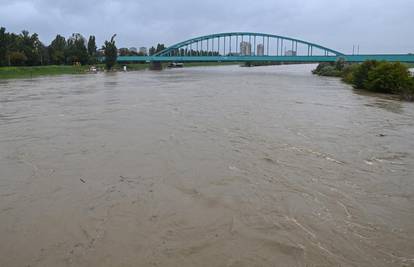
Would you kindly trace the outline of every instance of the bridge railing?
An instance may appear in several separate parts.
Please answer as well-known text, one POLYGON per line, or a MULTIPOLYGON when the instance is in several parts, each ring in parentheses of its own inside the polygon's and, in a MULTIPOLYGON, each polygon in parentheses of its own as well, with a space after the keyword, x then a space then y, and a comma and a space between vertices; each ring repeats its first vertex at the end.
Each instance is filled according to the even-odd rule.
POLYGON ((117 60, 121 63, 136 62, 209 62, 306 62, 310 63, 327 62, 334 62, 341 58, 348 62, 362 62, 368 60, 414 63, 414 54, 373 54, 369 55, 352 55, 330 56, 221 56, 223 55, 215 56, 139 56, 119 56, 117 60))

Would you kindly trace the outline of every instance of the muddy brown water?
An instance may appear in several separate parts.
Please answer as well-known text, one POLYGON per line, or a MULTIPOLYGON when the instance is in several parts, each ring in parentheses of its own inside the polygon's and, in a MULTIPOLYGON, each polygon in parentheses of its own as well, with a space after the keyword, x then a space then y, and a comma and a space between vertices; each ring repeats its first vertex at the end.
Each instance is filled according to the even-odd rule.
POLYGON ((414 104, 379 95, 361 94, 336 79, 310 75, 312 65, 247 68, 232 66, 184 68, 155 72, 150 71, 91 75, 47 77, 24 80, 0 80, 0 266, 414 266, 414 104))

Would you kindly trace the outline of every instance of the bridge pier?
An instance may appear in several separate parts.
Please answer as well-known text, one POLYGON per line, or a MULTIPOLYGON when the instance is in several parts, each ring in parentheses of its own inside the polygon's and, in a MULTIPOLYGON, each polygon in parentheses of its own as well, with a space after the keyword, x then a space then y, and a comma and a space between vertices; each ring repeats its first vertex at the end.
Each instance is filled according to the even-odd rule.
POLYGON ((159 61, 150 61, 150 70, 162 70, 162 63, 159 61))

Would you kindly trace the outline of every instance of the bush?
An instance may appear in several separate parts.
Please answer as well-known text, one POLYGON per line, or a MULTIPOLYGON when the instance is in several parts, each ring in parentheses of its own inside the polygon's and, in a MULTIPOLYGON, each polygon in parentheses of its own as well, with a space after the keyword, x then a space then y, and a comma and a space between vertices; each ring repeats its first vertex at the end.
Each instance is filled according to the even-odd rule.
POLYGON ((342 73, 339 69, 338 71, 334 66, 325 66, 321 71, 319 75, 325 76, 336 77, 341 77, 342 73))
POLYGON ((356 70, 359 66, 358 64, 351 64, 344 67, 344 69, 342 71, 342 79, 344 82, 349 84, 353 84, 354 78, 354 74, 356 70))
POLYGON ((318 75, 322 76, 339 77, 342 75, 341 70, 336 67, 341 66, 342 66, 340 62, 340 64, 328 62, 319 63, 315 70, 312 71, 312 73, 318 75))
POLYGON ((368 76, 370 71, 377 66, 378 62, 376 61, 365 61, 365 62, 359 65, 353 70, 351 83, 353 84, 354 88, 361 89, 366 89, 365 81, 366 82, 368 78, 368 76))
POLYGON ((317 67, 315 68, 317 69, 312 70, 312 73, 315 74, 320 75, 320 74, 324 68, 329 67, 327 66, 332 66, 332 63, 328 62, 322 62, 324 63, 319 63, 317 67))
POLYGON ((384 93, 400 93, 404 90, 410 89, 412 82, 407 67, 400 63, 378 62, 375 67, 368 72, 368 76, 365 82, 365 88, 371 91, 379 92, 384 93))
POLYGON ((346 64, 343 60, 339 60, 334 63, 322 63, 318 65, 316 69, 312 71, 315 74, 325 76, 329 76, 342 77, 342 80, 347 83, 352 84, 354 88, 369 90, 374 92, 396 94, 401 95, 404 99, 414 101, 414 77, 410 77, 407 65, 396 63, 372 61, 366 61, 361 64, 346 64))
POLYGON ((341 57, 340 59, 339 57, 335 63, 335 69, 341 71, 346 67, 346 63, 344 58, 341 57))

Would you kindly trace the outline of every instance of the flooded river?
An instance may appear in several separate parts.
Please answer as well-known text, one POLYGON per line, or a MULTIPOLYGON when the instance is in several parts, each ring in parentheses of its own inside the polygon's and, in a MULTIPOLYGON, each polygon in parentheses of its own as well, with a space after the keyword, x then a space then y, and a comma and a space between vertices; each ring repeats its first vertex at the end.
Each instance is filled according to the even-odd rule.
POLYGON ((314 65, 246 68, 231 66, 183 68, 154 72, 147 71, 123 73, 46 77, 23 80, 2 80, 0 86, 0 266, 298 266, 414 266, 414 104, 399 101, 386 96, 362 94, 343 84, 338 79, 312 76, 310 72, 314 65))

